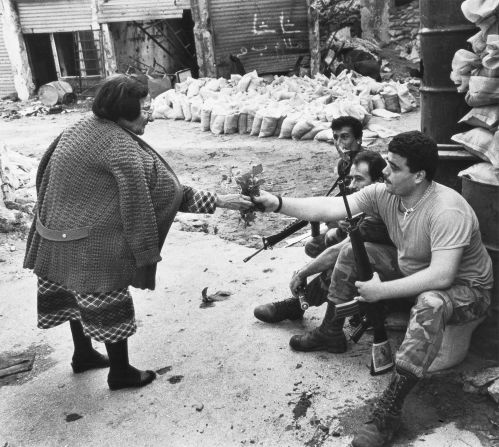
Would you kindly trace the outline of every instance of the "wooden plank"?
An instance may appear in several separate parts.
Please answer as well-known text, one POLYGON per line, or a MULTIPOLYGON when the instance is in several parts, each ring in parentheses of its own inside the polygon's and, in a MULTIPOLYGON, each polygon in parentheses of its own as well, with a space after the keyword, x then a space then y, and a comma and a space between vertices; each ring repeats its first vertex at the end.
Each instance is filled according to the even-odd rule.
POLYGON ((61 77, 61 71, 60 66, 57 49, 53 33, 49 34, 52 51, 53 58, 55 66, 58 79, 61 77))

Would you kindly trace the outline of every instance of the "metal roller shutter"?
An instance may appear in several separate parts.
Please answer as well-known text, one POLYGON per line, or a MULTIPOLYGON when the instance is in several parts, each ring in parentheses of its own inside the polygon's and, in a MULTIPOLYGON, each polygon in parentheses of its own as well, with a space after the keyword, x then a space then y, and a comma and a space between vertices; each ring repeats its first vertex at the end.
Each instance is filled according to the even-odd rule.
POLYGON ((247 72, 254 69, 260 73, 285 71, 292 68, 300 55, 309 55, 309 45, 306 0, 210 0, 209 5, 214 39, 215 55, 217 64, 228 59, 229 54, 238 55, 247 72))
POLYGON ((82 30, 90 30, 92 22, 91 5, 91 0, 46 0, 42 1, 22 0, 18 0, 17 4, 22 31, 24 33, 47 33, 68 32, 82 30))
POLYGON ((182 18, 183 9, 190 9, 190 4, 189 0, 164 0, 160 1, 156 0, 109 0, 100 4, 98 14, 98 21, 101 23, 116 22, 139 21, 146 21, 162 19, 178 18, 182 18))
POLYGON ((11 93, 15 92, 14 78, 9 57, 5 45, 3 33, 3 25, 2 16, 0 13, 0 97, 4 96, 11 93))

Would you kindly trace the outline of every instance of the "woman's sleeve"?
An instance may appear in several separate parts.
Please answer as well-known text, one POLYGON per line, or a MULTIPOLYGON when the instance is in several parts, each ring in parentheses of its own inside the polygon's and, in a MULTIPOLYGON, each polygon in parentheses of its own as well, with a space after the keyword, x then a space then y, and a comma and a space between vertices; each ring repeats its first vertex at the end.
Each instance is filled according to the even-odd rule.
POLYGON ((191 187, 183 185, 183 199, 179 209, 179 211, 192 213, 213 214, 216 208, 217 194, 208 191, 196 190, 191 187))
POLYGON ((140 154, 140 148, 135 142, 124 139, 112 141, 103 153, 104 163, 116 181, 118 190, 120 211, 125 237, 135 258, 137 267, 141 267, 159 262, 161 258, 159 250, 159 244, 156 217, 148 185, 144 161, 140 154))

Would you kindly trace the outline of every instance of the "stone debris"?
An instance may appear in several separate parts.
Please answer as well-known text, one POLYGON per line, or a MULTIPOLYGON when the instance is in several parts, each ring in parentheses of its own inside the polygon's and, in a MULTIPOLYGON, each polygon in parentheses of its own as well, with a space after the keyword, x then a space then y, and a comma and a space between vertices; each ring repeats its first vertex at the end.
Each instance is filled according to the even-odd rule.
POLYGON ((496 403, 499 404, 499 380, 495 380, 488 388, 487 390, 489 395, 493 398, 496 403))
POLYGON ((414 0, 412 2, 399 6, 391 8, 389 21, 390 25, 389 33, 391 37, 391 43, 399 53, 400 57, 408 60, 413 63, 419 63, 420 59, 420 43, 418 34, 420 26, 420 17, 419 2, 414 0))
POLYGON ((499 367, 491 367, 475 373, 468 373, 463 376, 463 390, 470 393, 488 395, 496 402, 499 403, 499 367))
POLYGON ((33 208, 36 201, 36 190, 35 186, 37 169, 39 162, 37 159, 21 155, 4 145, 0 147, 0 232, 9 232, 23 229, 28 225, 32 218, 33 208))

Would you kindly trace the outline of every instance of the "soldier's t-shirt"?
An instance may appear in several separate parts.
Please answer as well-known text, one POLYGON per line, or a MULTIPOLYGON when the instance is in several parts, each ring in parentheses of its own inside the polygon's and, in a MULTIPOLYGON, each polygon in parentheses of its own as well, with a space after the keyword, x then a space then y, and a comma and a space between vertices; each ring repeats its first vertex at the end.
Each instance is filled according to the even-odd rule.
POLYGON ((492 288, 493 281, 491 260, 482 242, 477 218, 472 208, 462 196, 455 191, 436 182, 432 182, 426 198, 414 207, 414 211, 405 214, 400 197, 388 192, 385 184, 378 183, 366 187, 350 196, 351 200, 365 213, 380 217, 387 226, 389 236, 397 248, 399 268, 406 277, 430 266, 432 252, 447 249, 463 248, 462 259, 454 283, 488 289, 492 288))

